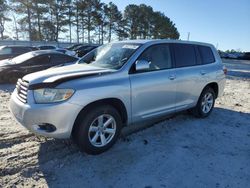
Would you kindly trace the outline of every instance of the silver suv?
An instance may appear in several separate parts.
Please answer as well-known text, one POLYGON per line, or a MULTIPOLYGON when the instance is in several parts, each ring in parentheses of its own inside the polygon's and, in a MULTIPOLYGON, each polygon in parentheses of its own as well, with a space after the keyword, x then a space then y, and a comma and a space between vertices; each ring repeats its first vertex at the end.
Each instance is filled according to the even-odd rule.
POLYGON ((98 154, 107 150, 114 144, 118 137, 122 128, 127 125, 136 126, 139 122, 143 122, 164 117, 168 114, 189 109, 198 117, 206 117, 211 113, 216 98, 222 94, 225 83, 225 71, 216 49, 212 45, 203 43, 171 40, 134 40, 129 41, 110 43, 102 46, 86 54, 77 64, 55 68, 27 75, 23 79, 19 79, 11 98, 10 107, 15 118, 25 127, 36 134, 57 138, 73 138, 82 151, 92 154, 98 154))

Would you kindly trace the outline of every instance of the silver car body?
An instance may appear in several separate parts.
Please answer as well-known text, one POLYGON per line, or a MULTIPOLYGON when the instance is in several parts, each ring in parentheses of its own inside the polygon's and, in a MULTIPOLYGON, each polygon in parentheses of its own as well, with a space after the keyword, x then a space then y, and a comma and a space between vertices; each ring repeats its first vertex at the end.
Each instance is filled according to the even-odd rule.
MULTIPOLYGON (((76 91, 68 101, 50 104, 36 104, 33 95, 33 90, 27 90, 27 103, 22 102, 18 96, 17 89, 13 92, 10 103, 10 108, 17 121, 31 131, 38 134, 50 137, 61 138, 70 138, 75 121, 80 111, 93 102, 106 99, 115 99, 121 102, 125 108, 127 117, 126 124, 135 126, 136 123, 144 121, 191 108, 195 106, 204 87, 211 83, 216 83, 218 87, 218 97, 222 95, 225 83, 225 75, 223 72, 223 66, 220 58, 214 46, 209 44, 171 40, 134 40, 130 42, 142 44, 130 58, 124 66, 118 70, 113 70, 93 67, 93 66, 76 64, 47 70, 27 75, 23 78, 25 86, 42 83, 52 83, 60 79, 78 75, 83 77, 76 79, 66 81, 56 86, 56 88, 72 88, 76 91), (203 45, 211 47, 215 58, 215 63, 204 65, 198 65, 189 67, 177 68, 149 72, 142 74, 129 74, 129 70, 143 51, 148 47, 152 45, 163 43, 183 43, 203 45), (40 129, 38 124, 48 123, 55 126, 56 130, 52 132, 47 132, 40 129)), ((131 41, 124 41, 128 43, 131 41)))

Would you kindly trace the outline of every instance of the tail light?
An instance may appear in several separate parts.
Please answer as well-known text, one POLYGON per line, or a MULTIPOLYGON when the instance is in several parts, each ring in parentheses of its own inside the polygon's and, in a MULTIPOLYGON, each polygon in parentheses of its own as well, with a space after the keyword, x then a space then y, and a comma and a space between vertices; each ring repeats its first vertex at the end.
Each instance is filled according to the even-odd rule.
POLYGON ((225 75, 226 75, 228 71, 226 67, 224 65, 223 67, 223 71, 225 75))

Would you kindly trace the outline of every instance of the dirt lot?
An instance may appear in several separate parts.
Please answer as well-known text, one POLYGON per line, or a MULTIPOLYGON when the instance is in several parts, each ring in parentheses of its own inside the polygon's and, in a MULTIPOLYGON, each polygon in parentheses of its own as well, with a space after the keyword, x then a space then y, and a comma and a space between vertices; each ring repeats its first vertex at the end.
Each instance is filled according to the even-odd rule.
POLYGON ((203 119, 197 119, 185 112, 175 116, 152 127, 128 136, 124 139, 120 139, 116 145, 109 151, 98 156, 90 156, 79 152, 73 143, 67 140, 55 140, 36 136, 15 122, 8 109, 8 103, 13 85, 0 85, 0 187, 21 187, 25 186, 52 187, 193 187, 249 187, 250 183, 250 61, 232 61, 226 60, 226 64, 229 69, 229 73, 224 96, 217 100, 215 109, 209 118, 203 119))

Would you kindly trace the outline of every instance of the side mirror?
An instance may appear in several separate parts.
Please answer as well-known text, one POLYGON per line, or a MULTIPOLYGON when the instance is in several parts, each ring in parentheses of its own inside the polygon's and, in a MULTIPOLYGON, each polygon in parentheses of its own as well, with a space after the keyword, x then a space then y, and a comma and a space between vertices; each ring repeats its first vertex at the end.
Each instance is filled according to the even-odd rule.
POLYGON ((137 62, 136 60, 135 67, 136 71, 139 71, 137 72, 148 70, 150 67, 150 63, 148 61, 144 60, 138 60, 137 62))

